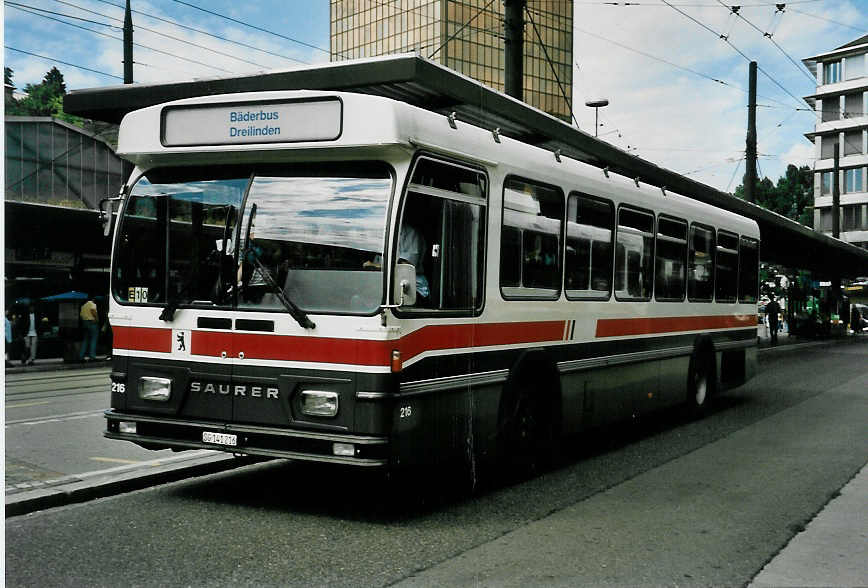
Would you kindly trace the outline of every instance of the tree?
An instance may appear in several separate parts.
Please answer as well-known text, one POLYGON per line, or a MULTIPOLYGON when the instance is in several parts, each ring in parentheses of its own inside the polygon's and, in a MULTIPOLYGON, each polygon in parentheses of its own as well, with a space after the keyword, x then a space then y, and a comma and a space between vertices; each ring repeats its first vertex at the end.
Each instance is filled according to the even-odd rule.
MULTIPOLYGON (((754 190, 755 203, 760 206, 808 226, 812 226, 813 218, 811 206, 813 193, 813 173, 808 166, 797 167, 791 163, 787 168, 784 176, 778 179, 777 184, 773 184, 769 178, 763 178, 757 181, 754 190)), ((736 187, 735 196, 744 199, 744 184, 736 187)))
MULTIPOLYGON (((81 126, 84 119, 63 112, 63 97, 66 91, 63 75, 56 67, 52 67, 45 75, 39 84, 27 84, 24 89, 27 96, 19 100, 13 100, 12 109, 7 101, 7 113, 11 114, 35 116, 51 116, 81 126)), ((11 81, 13 71, 6 67, 7 83, 11 81)))

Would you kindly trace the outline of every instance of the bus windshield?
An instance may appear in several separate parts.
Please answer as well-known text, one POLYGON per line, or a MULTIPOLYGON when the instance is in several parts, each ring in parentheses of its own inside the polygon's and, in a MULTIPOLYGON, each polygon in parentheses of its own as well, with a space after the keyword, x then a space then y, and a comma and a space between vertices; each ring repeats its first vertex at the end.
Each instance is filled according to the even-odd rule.
POLYGON ((392 189, 392 177, 386 165, 359 165, 316 164, 303 166, 157 169, 146 172, 131 190, 121 221, 112 270, 113 294, 120 302, 164 306, 219 306, 253 310, 286 311, 285 298, 305 312, 374 313, 383 300, 382 259, 388 203, 392 189))

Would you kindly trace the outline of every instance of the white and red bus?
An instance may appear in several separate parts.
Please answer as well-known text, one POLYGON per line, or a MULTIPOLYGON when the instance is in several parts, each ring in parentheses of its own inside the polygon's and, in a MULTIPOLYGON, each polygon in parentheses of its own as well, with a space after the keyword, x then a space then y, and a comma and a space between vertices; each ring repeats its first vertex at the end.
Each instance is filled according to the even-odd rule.
POLYGON ((398 101, 370 95, 316 91, 283 91, 212 96, 172 102, 128 113, 120 126, 119 153, 137 166, 121 194, 113 241, 110 316, 114 337, 111 401, 106 436, 150 448, 217 449, 235 453, 377 467, 459 460, 473 464, 482 459, 530 460, 554 438, 682 402, 700 409, 723 387, 741 384, 755 373, 759 232, 755 222, 714 207, 398 101))

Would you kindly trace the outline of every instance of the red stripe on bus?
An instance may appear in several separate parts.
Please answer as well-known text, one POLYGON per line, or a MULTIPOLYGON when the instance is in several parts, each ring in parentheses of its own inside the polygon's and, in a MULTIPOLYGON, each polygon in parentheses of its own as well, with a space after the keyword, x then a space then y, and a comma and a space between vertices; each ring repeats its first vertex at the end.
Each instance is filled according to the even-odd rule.
POLYGON ((150 351, 167 353, 171 351, 172 339, 172 329, 116 326, 112 326, 113 345, 115 348, 140 351, 150 351))
MULTIPOLYGON (((404 362, 425 352, 464 348, 531 343, 563 340, 566 321, 542 321, 540 322, 446 325, 434 325, 421 328, 396 341, 385 341, 217 332, 194 330, 191 335, 190 348, 191 355, 218 357, 224 352, 232 358, 243 350, 245 358, 258 359, 377 366, 391 366, 391 350, 398 349, 404 362)), ((115 339, 115 348, 171 352, 171 329, 124 328, 127 334, 115 339), (158 331, 164 334, 160 346, 135 347, 149 337, 143 336, 147 331, 158 331)))
POLYGON ((598 319, 596 330, 596 337, 607 337, 652 334, 702 330, 756 326, 756 317, 751 315, 718 315, 716 316, 682 317, 653 317, 622 319, 598 319))
POLYGON ((433 351, 453 349, 554 341, 562 341, 564 336, 565 321, 543 321, 539 322, 473 324, 455 325, 435 325, 424 327, 402 338, 399 347, 404 362, 426 351, 433 351))

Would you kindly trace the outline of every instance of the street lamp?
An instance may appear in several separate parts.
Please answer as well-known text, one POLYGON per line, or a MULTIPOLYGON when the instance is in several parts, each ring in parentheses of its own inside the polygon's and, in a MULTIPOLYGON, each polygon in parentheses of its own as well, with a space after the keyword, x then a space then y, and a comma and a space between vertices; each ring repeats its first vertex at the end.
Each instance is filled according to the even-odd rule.
POLYGON ((598 116, 599 108, 607 106, 609 103, 608 99, 600 99, 598 100, 594 100, 586 101, 585 104, 586 106, 591 107, 595 109, 595 137, 599 136, 598 135, 598 129, 599 125, 598 120, 598 116))

